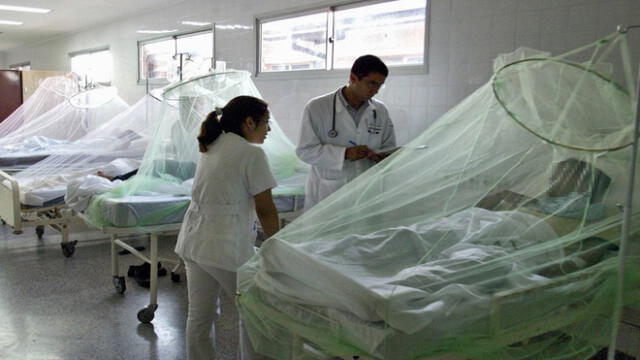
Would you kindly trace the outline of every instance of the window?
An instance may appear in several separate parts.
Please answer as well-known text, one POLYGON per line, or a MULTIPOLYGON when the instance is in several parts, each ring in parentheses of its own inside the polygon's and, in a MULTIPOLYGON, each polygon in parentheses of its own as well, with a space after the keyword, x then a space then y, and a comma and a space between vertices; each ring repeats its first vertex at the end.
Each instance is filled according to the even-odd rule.
POLYGON ((320 70, 349 69, 357 57, 366 54, 376 54, 389 66, 398 67, 425 66, 426 12, 426 0, 396 0, 394 1, 370 1, 309 11, 283 17, 257 18, 258 36, 258 72, 281 72, 301 70, 320 70))
POLYGON ((180 72, 191 76, 208 72, 212 65, 213 51, 213 30, 208 30, 195 33, 185 34, 146 41, 139 42, 139 79, 143 80, 147 79, 152 80, 176 80, 175 77, 180 77, 180 72))
POLYGON ((106 85, 110 85, 112 78, 112 57, 109 49, 101 49, 97 50, 91 50, 72 53, 70 54, 71 62, 71 71, 79 75, 87 82, 94 82, 106 85))
POLYGON ((9 66, 10 71, 11 70, 26 71, 31 70, 31 67, 30 62, 23 62, 25 63, 14 64, 9 66))

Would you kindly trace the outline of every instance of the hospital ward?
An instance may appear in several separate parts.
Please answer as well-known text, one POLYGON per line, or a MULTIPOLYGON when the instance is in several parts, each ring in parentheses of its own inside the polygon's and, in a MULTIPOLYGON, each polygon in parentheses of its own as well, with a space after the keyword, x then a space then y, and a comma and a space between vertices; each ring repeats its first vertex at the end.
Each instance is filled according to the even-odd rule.
POLYGON ((0 360, 640 360, 640 0, 0 0, 0 360))

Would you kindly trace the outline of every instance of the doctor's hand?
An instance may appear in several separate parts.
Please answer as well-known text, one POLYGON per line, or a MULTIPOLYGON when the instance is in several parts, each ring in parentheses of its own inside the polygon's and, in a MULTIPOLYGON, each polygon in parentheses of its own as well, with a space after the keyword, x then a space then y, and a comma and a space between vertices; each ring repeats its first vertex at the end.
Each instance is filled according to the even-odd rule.
POLYGON ((365 145, 356 145, 358 146, 348 147, 345 152, 345 159, 351 160, 353 161, 358 160, 372 156, 377 155, 365 145))

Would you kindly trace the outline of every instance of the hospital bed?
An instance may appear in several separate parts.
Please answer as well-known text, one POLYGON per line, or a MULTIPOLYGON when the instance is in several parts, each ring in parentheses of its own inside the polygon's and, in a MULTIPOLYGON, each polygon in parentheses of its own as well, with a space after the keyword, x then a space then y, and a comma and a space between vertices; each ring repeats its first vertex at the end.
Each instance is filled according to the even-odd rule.
POLYGON ((117 115, 123 112, 129 107, 121 98, 117 97, 115 88, 97 88, 78 93, 69 99, 61 102, 54 107, 18 127, 10 133, 0 138, 0 169, 6 172, 15 172, 26 168, 46 158, 52 154, 68 151, 79 150, 73 146, 75 141, 86 137, 94 130, 99 128, 104 132, 106 123, 117 115), (82 95, 84 99, 97 99, 101 102, 93 104, 87 103, 78 104, 73 101, 78 95, 82 95), (103 91, 110 91, 109 97, 103 98, 103 91))
MULTIPOLYGON (((121 197, 105 198, 99 202, 100 217, 107 224, 99 228, 111 238, 112 279, 114 287, 117 293, 124 294, 126 290, 126 281, 120 268, 118 253, 120 248, 127 250, 140 259, 151 265, 150 278, 150 296, 149 305, 139 311, 137 315, 139 321, 143 323, 151 322, 158 307, 157 300, 157 265, 159 261, 175 264, 171 272, 171 281, 179 282, 180 277, 177 271, 181 264, 180 260, 159 257, 157 252, 158 246, 158 240, 159 236, 176 235, 180 228, 182 221, 190 202, 190 195, 169 194, 137 195, 133 194, 121 197), (140 238, 141 236, 149 238, 149 250, 147 255, 136 249, 129 242, 140 238)), ((283 193, 291 194, 296 180, 291 180, 273 190, 274 202, 281 217, 281 226, 295 217, 302 209, 305 198, 301 195, 279 195, 283 193)), ((189 180, 195 173, 195 163, 181 164, 171 160, 165 160, 163 169, 175 169, 167 171, 182 180, 189 180)))
MULTIPOLYGON (((549 294, 561 294, 569 296, 566 291, 572 283, 589 280, 596 284, 604 279, 598 278, 594 281, 591 277, 598 274, 594 271, 581 273, 539 286, 533 286, 515 291, 498 292, 490 300, 490 316, 465 324, 470 328, 486 327, 487 342, 491 338, 492 347, 498 344, 517 348, 518 343, 527 343, 532 340, 530 334, 535 333, 542 334, 560 330, 570 326, 575 320, 575 314, 581 311, 588 311, 588 306, 581 301, 568 302, 564 310, 553 313, 553 321, 545 320, 512 323, 506 320, 519 313, 526 314, 530 312, 531 306, 524 299, 549 294)), ((325 322, 316 324, 320 327, 326 327, 334 329, 344 329, 345 333, 355 334, 366 326, 372 326, 385 333, 384 341, 389 341, 386 356, 392 354, 424 360, 467 360, 462 350, 460 354, 452 354, 445 346, 439 347, 439 342, 447 343, 446 339, 432 337, 443 324, 437 323, 419 332, 409 335, 391 328, 385 328, 383 324, 364 323, 354 317, 337 316, 327 311, 325 322), (428 353, 442 353, 442 355, 428 356, 424 357, 406 352, 409 347, 428 349, 428 353)), ((298 332, 291 337, 291 353, 281 355, 288 359, 316 359, 320 360, 337 359, 346 359, 377 360, 391 357, 374 357, 358 354, 349 345, 332 353, 323 351, 316 336, 308 336, 305 330, 306 325, 299 308, 292 307, 288 312, 276 306, 269 306, 268 302, 263 301, 254 308, 269 315, 273 319, 288 319, 285 326, 291 326, 291 317, 300 314, 298 332)), ((260 296, 258 291, 251 296, 260 296)))
MULTIPOLYGON (((66 185, 36 187, 25 187, 18 178, 0 169, 0 217, 3 223, 12 227, 14 234, 21 234, 24 228, 35 226, 35 232, 38 239, 42 239, 46 225, 57 231, 62 235, 61 244, 62 253, 66 257, 74 256, 77 240, 70 240, 70 227, 73 223, 77 225, 83 223, 82 219, 78 218, 74 210, 67 207, 65 200, 66 185)), ((103 164, 114 158, 105 155, 94 158, 96 164, 103 164)), ((75 174, 57 175, 63 178, 72 178, 75 174)), ((119 160, 123 153, 115 155, 119 160)), ((90 168, 85 171, 94 172, 90 168)))
MULTIPOLYGON (((118 97, 98 107, 82 108, 68 103, 62 104, 41 116, 46 117, 57 110, 63 114, 54 117, 59 120, 70 118, 75 125, 84 124, 85 117, 89 118, 89 122, 94 125, 81 129, 85 130, 94 129, 75 141, 51 139, 40 135, 27 136, 28 142, 20 145, 11 145, 11 150, 0 155, 0 165, 12 166, 13 170, 20 169, 20 173, 10 174, 6 171, 0 172, 0 217, 18 233, 26 226, 36 226, 36 235, 41 238, 47 225, 56 230, 62 229, 62 252, 67 257, 74 255, 76 242, 69 239, 69 225, 73 222, 82 223, 73 210, 68 208, 64 202, 68 183, 86 175, 102 171, 114 175, 126 173, 138 167, 148 140, 148 134, 152 129, 161 105, 158 100, 146 95, 130 108, 118 97), (25 166, 33 162, 32 166, 25 166), (37 151, 26 151, 32 149, 37 151)), ((93 91, 87 91, 81 94, 85 96, 101 95, 93 91)), ((62 128, 68 124, 59 124, 62 128)))
MULTIPOLYGON (((397 317, 390 324, 388 318, 374 319, 363 316, 360 306, 375 309, 386 308, 385 313, 393 314, 393 303, 401 307, 405 304, 400 293, 411 293, 411 282, 421 283, 420 292, 427 286, 415 277, 420 271, 397 273, 381 269, 384 265, 381 258, 370 272, 363 272, 351 257, 362 251, 375 258, 388 252, 379 249, 381 244, 357 244, 355 236, 348 244, 349 249, 331 248, 324 244, 308 247, 272 239, 261 249, 261 267, 258 278, 265 279, 272 277, 274 281, 251 287, 249 291, 239 294, 239 300, 243 308, 251 310, 243 312, 246 322, 259 322, 280 337, 290 335, 291 354, 281 354, 282 358, 301 359, 329 359, 336 358, 351 359, 355 354, 361 359, 409 358, 418 359, 465 359, 463 348, 458 354, 451 354, 449 342, 453 333, 459 340, 468 337, 477 346, 484 341, 492 345, 512 346, 517 351, 518 343, 535 341, 530 335, 570 330, 576 319, 591 312, 588 300, 589 289, 611 285, 611 272, 615 271, 615 253, 581 270, 555 278, 539 277, 528 285, 509 290, 489 291, 487 298, 471 306, 460 301, 469 293, 484 293, 474 285, 482 282, 473 278, 476 274, 466 274, 467 279, 454 277, 457 286, 471 285, 468 290, 461 290, 457 298, 454 292, 442 297, 443 303, 438 306, 435 300, 429 306, 435 310, 426 312, 419 302, 414 309, 405 309, 408 317, 397 317), (353 311, 345 309, 340 299, 353 299, 349 306, 353 311), (343 348, 337 347, 336 334, 345 339, 343 348), (405 323, 420 323, 419 317, 427 317, 425 322, 414 327, 405 323), (365 349, 376 356, 362 354, 357 348, 365 349), (444 356, 424 357, 419 354, 442 354, 444 356), (330 344, 330 352, 323 350, 325 343, 330 344), (285 287, 299 284, 297 291, 285 287), (398 321, 402 321, 407 328, 398 327, 398 321), (393 290, 385 295, 385 286, 393 290), (325 294, 324 298, 317 298, 319 293, 325 294), (336 307, 323 302, 335 302, 336 307), (369 284, 372 290, 362 288, 369 284), (333 267, 344 269, 334 272, 333 267), (252 319, 252 314, 262 314, 252 319), (477 337, 483 332, 484 338, 477 337)), ((589 229, 585 230, 584 237, 596 235, 615 238, 621 221, 620 214, 611 218, 606 231, 591 234, 589 229)), ((509 266, 478 265, 477 272, 500 278, 509 274, 509 266), (497 269, 484 271, 492 266, 497 269), (503 276, 495 272, 504 271, 503 276)), ((480 210, 473 210, 472 218, 481 215, 480 210)), ((431 263, 427 262, 416 267, 429 267, 431 263)), ((436 267, 442 265, 436 259, 432 265, 436 267)), ((427 295, 415 296, 414 301, 427 295)))
MULTIPOLYGON (((138 258, 150 264, 150 285, 149 304, 137 313, 138 320, 143 323, 151 322, 158 307, 157 297, 158 267, 159 261, 176 265, 171 269, 171 281, 180 282, 180 276, 177 272, 182 261, 158 256, 158 237, 163 236, 176 235, 180 229, 182 220, 190 202, 190 197, 157 196, 130 196, 121 199, 108 199, 105 204, 105 209, 111 216, 115 226, 105 226, 100 229, 111 237, 111 270, 114 287, 117 293, 124 294, 126 290, 126 281, 120 266, 118 255, 120 249, 126 250, 138 258), (136 225, 136 219, 150 209, 157 209, 157 206, 176 206, 182 209, 163 218, 162 223, 142 226, 136 225), (149 241, 149 250, 147 256, 129 243, 132 239, 137 241, 140 236, 148 237, 149 241)), ((299 196, 273 198, 280 213, 289 215, 301 210, 299 206, 303 203, 299 196)), ((281 219, 281 224, 288 220, 281 219)))
POLYGON ((2 169, 8 173, 14 173, 18 171, 22 170, 29 166, 34 164, 46 158, 50 155, 50 152, 43 152, 41 151, 39 152, 10 154, 0 155, 0 169, 2 169))
POLYGON ((33 206, 22 204, 20 200, 20 186, 17 180, 5 172, 0 170, 0 217, 4 223, 12 227, 14 234, 19 234, 23 232, 23 228, 28 227, 35 226, 35 231, 38 239, 42 239, 44 232, 45 226, 49 226, 54 229, 60 232, 62 237, 61 246, 62 251, 65 257, 69 257, 74 254, 77 241, 71 241, 69 238, 69 228, 72 223, 77 222, 81 222, 80 218, 75 217, 73 211, 66 208, 64 202, 59 199, 47 202, 39 206, 33 206))

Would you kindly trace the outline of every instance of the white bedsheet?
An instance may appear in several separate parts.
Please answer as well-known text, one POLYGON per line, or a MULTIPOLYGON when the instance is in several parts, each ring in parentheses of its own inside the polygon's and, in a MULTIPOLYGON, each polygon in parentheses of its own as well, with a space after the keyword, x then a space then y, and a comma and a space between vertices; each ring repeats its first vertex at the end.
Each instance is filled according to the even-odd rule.
POLYGON ((0 154, 20 152, 45 151, 54 148, 66 145, 70 143, 69 141, 65 140, 54 139, 43 136, 31 136, 24 139, 24 141, 18 144, 8 145, 0 148, 0 154))
POLYGON ((99 170, 104 172, 108 175, 113 176, 129 172, 137 168, 141 164, 139 160, 123 158, 119 158, 100 168, 92 168, 54 175, 55 176, 45 176, 27 179, 19 179, 20 191, 20 200, 22 204, 33 206, 41 206, 48 201, 65 196, 68 184, 77 181, 82 182, 86 176, 98 177, 94 175, 99 170))

